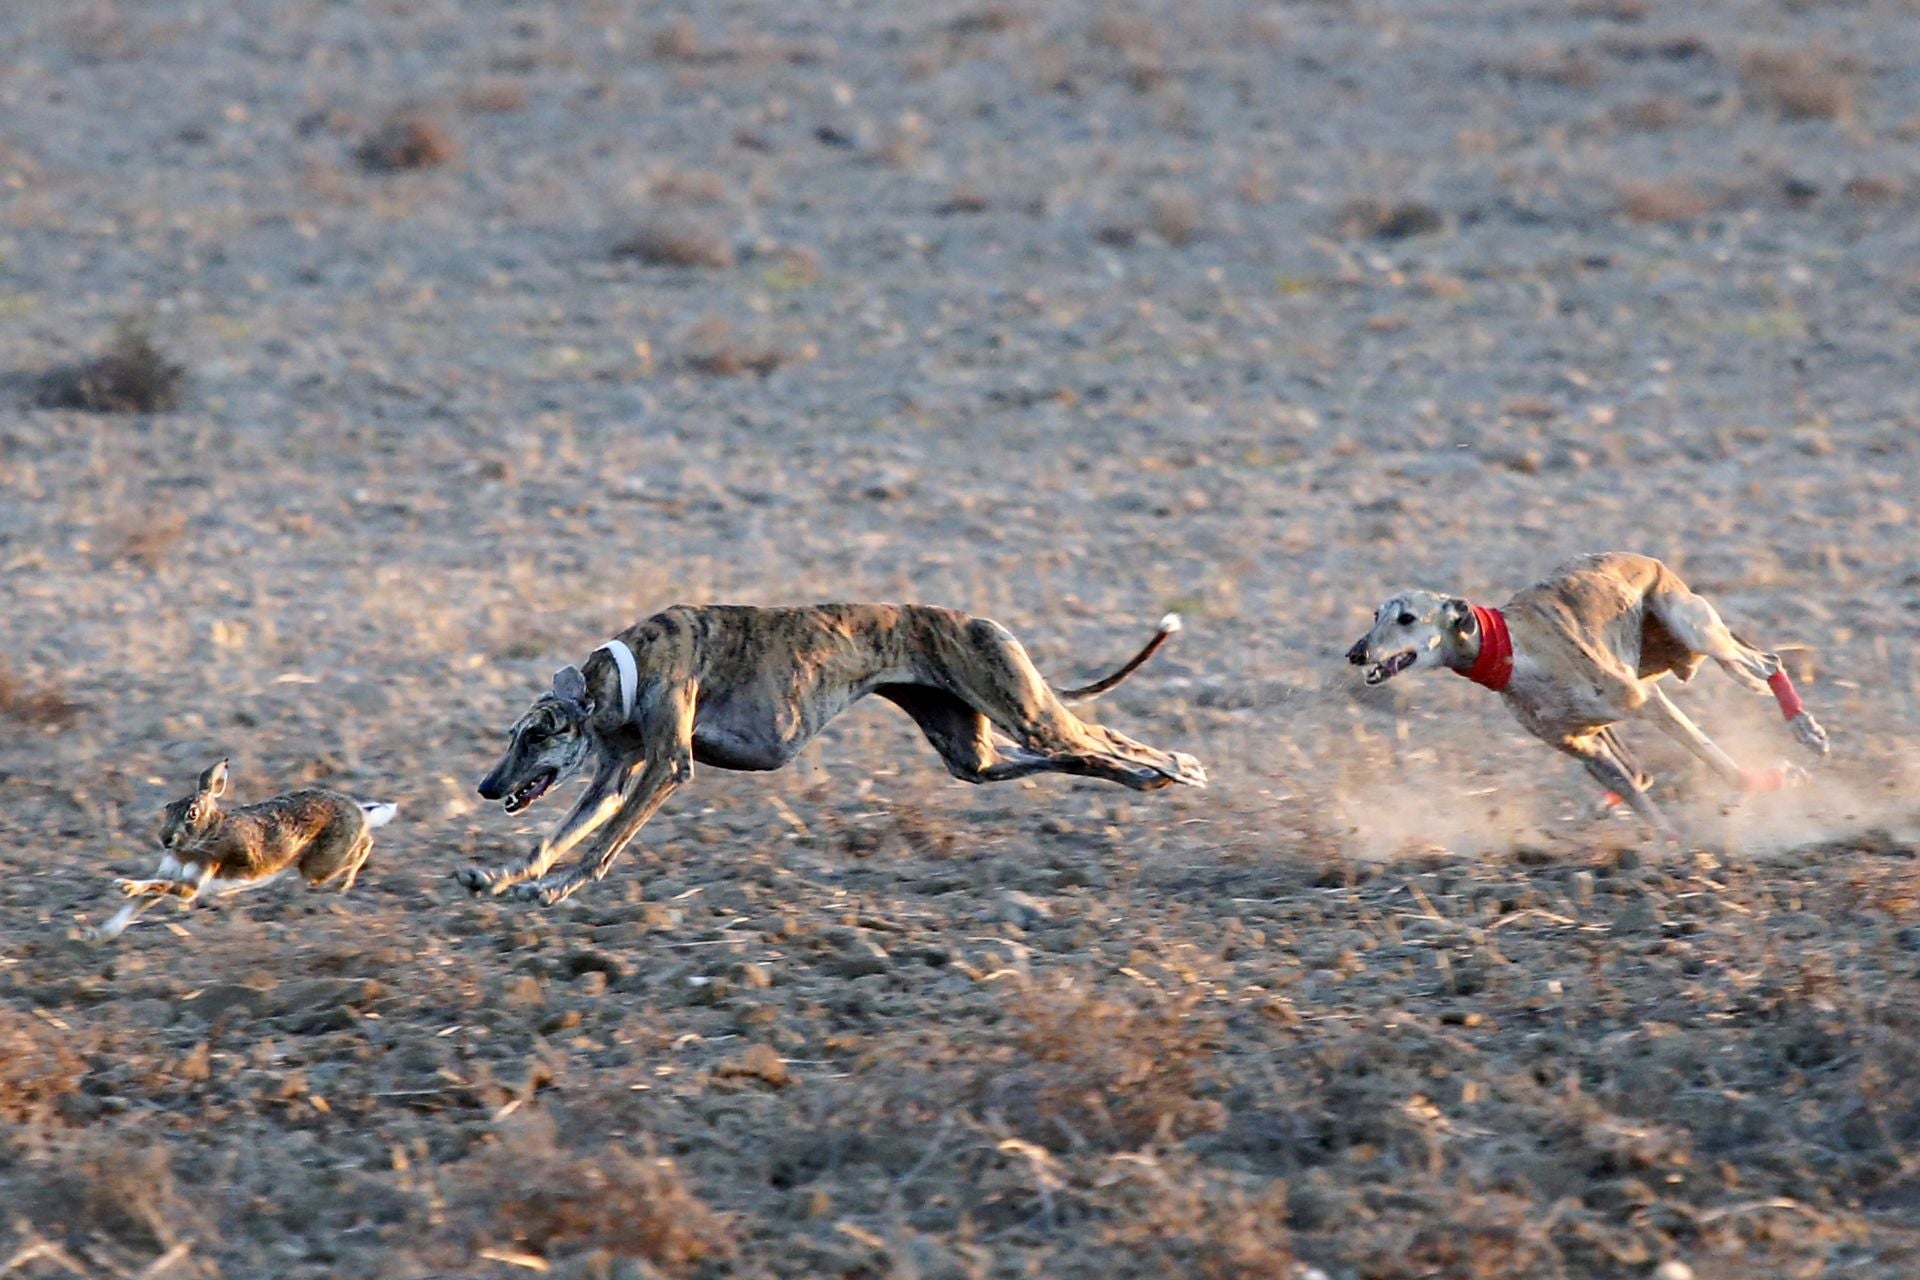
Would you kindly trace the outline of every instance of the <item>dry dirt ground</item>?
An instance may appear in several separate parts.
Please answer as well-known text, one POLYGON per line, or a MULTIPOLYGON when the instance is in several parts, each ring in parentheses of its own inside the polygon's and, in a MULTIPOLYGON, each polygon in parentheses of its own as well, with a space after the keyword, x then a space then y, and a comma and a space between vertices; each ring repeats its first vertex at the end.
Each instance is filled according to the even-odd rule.
MULTIPOLYGON (((997 3, 183 2, 0 5, 0 911, 0 1274, 25 1276, 1134 1277, 1904 1277, 1920 1273, 1920 802, 1915 796, 1920 457, 1920 13, 1894 0, 997 3), (527 847, 562 801, 511 819, 471 794, 508 724, 558 665, 669 602, 919 598, 998 616, 1063 683, 1115 662, 1172 606, 1191 629, 1099 710, 1115 727, 1207 762, 1212 790, 1148 796, 1062 779, 969 790, 888 705, 858 707, 780 775, 700 774, 598 887, 549 912, 467 899, 450 873, 527 847), (1811 789, 1733 807, 1684 759, 1636 733, 1693 847, 1659 856, 1631 823, 1588 815, 1591 787, 1466 682, 1428 675, 1363 698, 1339 656, 1388 589, 1417 583, 1495 601, 1569 554, 1608 547, 1662 555, 1762 644, 1790 646, 1835 750, 1811 789), (72 936, 107 912, 110 876, 147 872, 159 806, 228 753, 241 800, 316 781, 402 806, 352 896, 283 891, 151 919, 108 949, 72 936), (72 372, 127 321, 187 371, 170 412, 107 413, 164 371, 72 372)), ((1771 708, 1710 670, 1680 696, 1707 728, 1755 764, 1795 752, 1771 708)))

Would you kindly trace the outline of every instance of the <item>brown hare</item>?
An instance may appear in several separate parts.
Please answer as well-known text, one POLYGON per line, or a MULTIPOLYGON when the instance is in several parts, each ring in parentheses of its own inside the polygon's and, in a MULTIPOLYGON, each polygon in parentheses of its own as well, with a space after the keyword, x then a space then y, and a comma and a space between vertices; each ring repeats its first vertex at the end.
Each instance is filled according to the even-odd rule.
POLYGON ((223 811, 216 803, 227 787, 230 763, 224 758, 201 773, 195 793, 167 805, 158 836, 164 852, 154 879, 116 881, 120 891, 132 900, 104 924, 85 935, 94 940, 113 940, 146 910, 169 896, 190 904, 204 893, 224 896, 269 884, 294 866, 312 887, 340 880, 342 892, 350 889, 371 851, 373 830, 387 824, 397 813, 393 804, 361 802, 331 790, 312 788, 291 791, 256 804, 223 811))

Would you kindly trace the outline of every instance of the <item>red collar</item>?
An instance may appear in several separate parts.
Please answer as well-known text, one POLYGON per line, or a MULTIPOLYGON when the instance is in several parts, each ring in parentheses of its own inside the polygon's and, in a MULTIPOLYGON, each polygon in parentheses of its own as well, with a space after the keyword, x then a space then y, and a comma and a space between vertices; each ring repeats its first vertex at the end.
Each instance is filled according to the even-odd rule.
POLYGON ((1510 681, 1513 668, 1513 647, 1506 620, 1499 610, 1471 604, 1478 626, 1481 642, 1477 658, 1470 668, 1456 673, 1494 691, 1503 691, 1510 681))

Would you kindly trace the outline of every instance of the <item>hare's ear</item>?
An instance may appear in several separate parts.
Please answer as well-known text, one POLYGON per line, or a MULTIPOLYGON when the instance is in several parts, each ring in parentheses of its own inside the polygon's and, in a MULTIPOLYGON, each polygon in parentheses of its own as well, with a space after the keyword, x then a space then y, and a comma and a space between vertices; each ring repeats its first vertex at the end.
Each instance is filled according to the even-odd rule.
POLYGON ((553 695, 584 718, 592 709, 584 676, 578 668, 572 665, 567 665, 558 670, 553 677, 553 695))
POLYGON ((198 789, 201 796, 218 797, 226 792, 229 773, 229 761, 224 757, 199 775, 198 789))

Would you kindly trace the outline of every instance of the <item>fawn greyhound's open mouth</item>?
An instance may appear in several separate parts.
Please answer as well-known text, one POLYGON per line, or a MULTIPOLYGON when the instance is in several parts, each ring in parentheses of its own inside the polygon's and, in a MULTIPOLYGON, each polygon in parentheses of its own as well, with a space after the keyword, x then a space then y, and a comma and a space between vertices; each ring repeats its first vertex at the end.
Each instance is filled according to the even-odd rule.
POLYGON ((1368 666, 1364 674, 1364 683, 1368 686, 1378 686, 1413 665, 1418 654, 1412 650, 1406 650, 1368 666))
POLYGON ((504 810, 508 813, 517 813, 527 808, 542 796, 557 780, 557 770, 544 769, 505 797, 502 802, 504 810))

